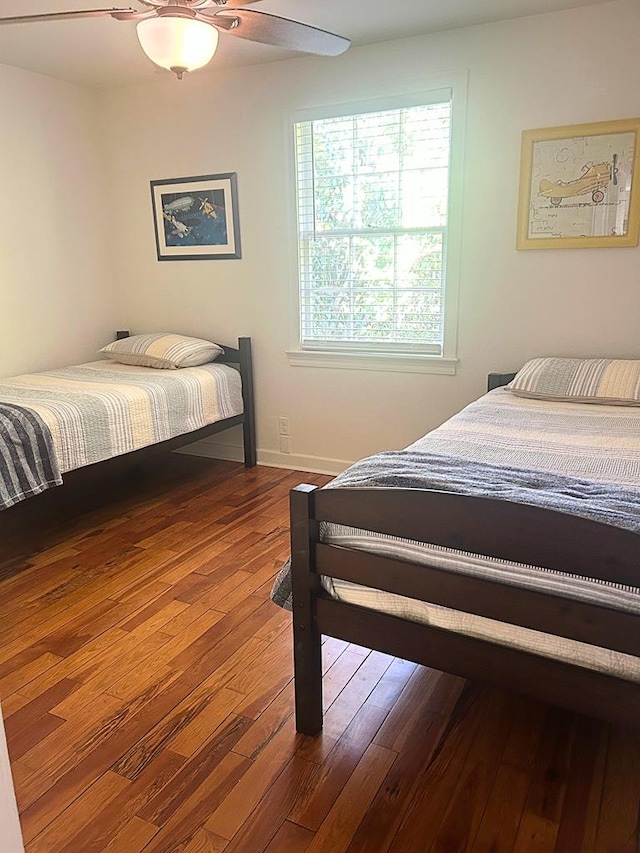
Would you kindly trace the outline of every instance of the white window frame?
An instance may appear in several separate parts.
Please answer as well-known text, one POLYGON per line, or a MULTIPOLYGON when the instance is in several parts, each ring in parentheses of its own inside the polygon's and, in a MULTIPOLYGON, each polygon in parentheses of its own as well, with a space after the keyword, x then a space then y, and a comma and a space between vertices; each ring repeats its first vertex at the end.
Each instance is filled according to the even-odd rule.
POLYGON ((298 366, 402 372, 418 372, 455 375, 457 362, 457 336, 462 220, 464 151, 465 143, 467 73, 463 71, 428 77, 420 87, 407 90, 405 83, 403 93, 338 104, 326 105, 297 111, 288 122, 289 175, 291 207, 289 229, 295 249, 293 253, 291 314, 291 346, 286 352, 290 365, 298 366), (296 174, 295 125, 300 122, 417 106, 435 102, 444 91, 450 94, 452 104, 451 125, 451 146, 449 180, 449 200, 445 265, 444 319, 442 353, 437 355, 417 352, 392 352, 356 350, 332 346, 321 349, 315 347, 303 348, 301 337, 300 298, 300 269, 298 251, 296 174))

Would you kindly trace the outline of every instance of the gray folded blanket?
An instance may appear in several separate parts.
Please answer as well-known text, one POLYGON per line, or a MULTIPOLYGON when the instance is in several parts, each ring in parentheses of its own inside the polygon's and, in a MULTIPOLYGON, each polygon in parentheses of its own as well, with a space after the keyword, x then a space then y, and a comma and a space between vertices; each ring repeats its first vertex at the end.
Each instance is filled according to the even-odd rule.
MULTIPOLYGON (((374 487, 428 489, 526 504, 578 516, 628 530, 640 535, 640 489, 609 483, 580 479, 539 469, 524 469, 470 461, 463 458, 410 450, 384 452, 364 459, 352 465, 324 488, 370 488, 374 487)), ((277 577, 271 592, 271 598, 277 604, 287 609, 293 607, 289 560, 277 577)))
POLYGON ((50 430, 38 415, 28 408, 6 403, 0 403, 0 509, 8 508, 19 501, 62 483, 50 430))

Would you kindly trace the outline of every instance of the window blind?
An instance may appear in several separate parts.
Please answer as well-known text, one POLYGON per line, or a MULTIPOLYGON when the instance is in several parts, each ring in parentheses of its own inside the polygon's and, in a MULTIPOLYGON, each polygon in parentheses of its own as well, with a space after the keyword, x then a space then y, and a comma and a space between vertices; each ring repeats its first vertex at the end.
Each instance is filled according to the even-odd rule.
POLYGON ((429 104, 296 122, 295 127, 299 253, 301 344, 303 349, 375 350, 441 354, 443 341, 445 272, 449 184, 451 97, 447 91, 446 98, 429 104))

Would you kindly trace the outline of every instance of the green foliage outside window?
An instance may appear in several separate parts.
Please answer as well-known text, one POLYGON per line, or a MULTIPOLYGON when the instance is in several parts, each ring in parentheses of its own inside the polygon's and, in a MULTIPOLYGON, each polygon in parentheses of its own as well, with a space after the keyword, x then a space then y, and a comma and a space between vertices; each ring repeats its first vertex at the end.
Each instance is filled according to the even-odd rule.
POLYGON ((298 123, 297 128, 298 183, 303 341, 342 343, 368 346, 397 344, 401 349, 439 344, 442 340, 448 187, 450 107, 447 103, 298 123))

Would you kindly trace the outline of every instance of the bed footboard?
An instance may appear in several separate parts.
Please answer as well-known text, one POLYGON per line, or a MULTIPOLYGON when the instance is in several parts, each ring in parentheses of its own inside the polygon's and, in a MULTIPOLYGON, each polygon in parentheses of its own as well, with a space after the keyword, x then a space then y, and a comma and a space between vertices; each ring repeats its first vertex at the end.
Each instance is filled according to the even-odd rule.
POLYGON ((640 536, 631 532, 540 507, 419 489, 324 489, 303 485, 291 491, 293 617, 297 731, 313 736, 322 728, 321 635, 326 634, 465 677, 480 679, 578 711, 628 725, 640 724, 640 684, 553 659, 333 600, 321 589, 320 576, 329 576, 488 618, 640 657, 640 616, 596 604, 404 561, 319 542, 319 524, 323 521, 559 571, 622 584, 637 585, 640 556, 640 536))

